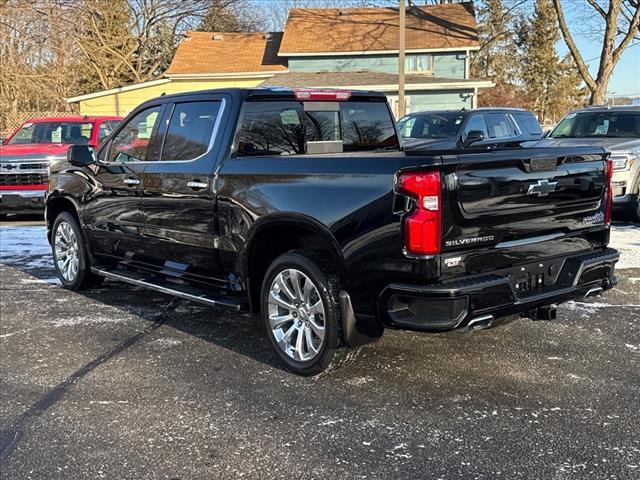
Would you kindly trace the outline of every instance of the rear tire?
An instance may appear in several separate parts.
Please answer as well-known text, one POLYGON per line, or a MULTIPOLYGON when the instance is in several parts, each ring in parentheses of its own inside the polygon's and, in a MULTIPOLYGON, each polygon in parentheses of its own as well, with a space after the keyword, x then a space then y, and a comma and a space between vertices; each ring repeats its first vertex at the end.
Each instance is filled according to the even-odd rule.
POLYGON ((272 262, 265 275, 261 293, 261 312, 267 335, 272 345, 285 367, 292 372, 304 376, 310 376, 338 368, 351 361, 358 353, 359 349, 347 349, 343 338, 342 323, 339 305, 340 282, 327 261, 315 251, 293 251, 282 255, 272 262))
POLYGON ((76 217, 69 212, 64 211, 57 216, 53 224, 51 241, 54 264, 59 278, 63 286, 70 290, 76 291, 85 289, 101 283, 102 279, 91 272, 88 254, 84 241, 81 228, 76 217))

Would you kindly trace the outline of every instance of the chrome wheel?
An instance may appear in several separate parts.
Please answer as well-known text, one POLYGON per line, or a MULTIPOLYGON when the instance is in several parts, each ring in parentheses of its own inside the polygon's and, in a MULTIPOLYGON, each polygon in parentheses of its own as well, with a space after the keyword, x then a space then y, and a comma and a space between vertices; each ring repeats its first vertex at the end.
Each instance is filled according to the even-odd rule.
POLYGON ((64 280, 68 282, 73 282, 77 277, 79 269, 79 249, 78 240, 70 224, 64 221, 59 223, 56 230, 54 242, 55 256, 55 260, 59 271, 64 280))
POLYGON ((309 361, 316 357, 322 348, 325 336, 325 310, 318 289, 308 276, 298 270, 291 268, 282 271, 276 275, 269 288, 268 307, 269 326, 279 348, 291 358, 297 361, 309 361))

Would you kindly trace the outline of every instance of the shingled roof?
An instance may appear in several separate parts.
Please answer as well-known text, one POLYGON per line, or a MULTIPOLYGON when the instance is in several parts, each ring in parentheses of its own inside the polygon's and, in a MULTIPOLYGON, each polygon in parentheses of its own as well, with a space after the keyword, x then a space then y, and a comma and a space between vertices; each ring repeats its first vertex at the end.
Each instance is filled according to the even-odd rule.
MULTIPOLYGON (((358 71, 354 72, 297 72, 279 73, 262 82, 259 86, 268 87, 276 86, 292 88, 301 87, 329 88, 334 87, 356 87, 360 88, 369 86, 373 89, 381 89, 381 86, 388 86, 393 90, 397 90, 398 80, 398 75, 389 73, 365 71, 358 71)), ((435 77, 423 74, 406 74, 405 79, 407 89, 414 85, 424 89, 436 88, 440 89, 455 88, 476 87, 487 88, 493 85, 490 81, 478 79, 456 79, 435 77)))
MULTIPOLYGON (((344 9, 291 9, 289 15, 279 52, 280 56, 312 54, 323 54, 327 55, 344 52, 381 52, 398 50, 399 26, 399 8, 346 8, 344 9)), ((479 48, 478 32, 472 2, 452 4, 443 4, 408 8, 406 12, 406 47, 407 51, 456 48, 479 48)))
POLYGON ((247 73, 262 73, 286 71, 286 61, 277 55, 282 37, 282 32, 264 33, 195 32, 190 31, 185 33, 185 37, 178 47, 170 66, 165 73, 169 77, 177 75, 193 75, 247 73))

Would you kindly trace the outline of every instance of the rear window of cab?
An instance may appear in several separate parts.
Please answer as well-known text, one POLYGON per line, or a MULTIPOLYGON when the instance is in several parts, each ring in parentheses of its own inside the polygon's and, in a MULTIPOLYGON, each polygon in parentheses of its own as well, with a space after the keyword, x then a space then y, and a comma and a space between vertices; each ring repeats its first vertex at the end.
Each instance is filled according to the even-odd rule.
POLYGON ((252 156, 289 155, 384 150, 400 149, 392 116, 385 102, 303 102, 293 101, 247 101, 243 106, 234 142, 235 156, 242 157, 252 156))

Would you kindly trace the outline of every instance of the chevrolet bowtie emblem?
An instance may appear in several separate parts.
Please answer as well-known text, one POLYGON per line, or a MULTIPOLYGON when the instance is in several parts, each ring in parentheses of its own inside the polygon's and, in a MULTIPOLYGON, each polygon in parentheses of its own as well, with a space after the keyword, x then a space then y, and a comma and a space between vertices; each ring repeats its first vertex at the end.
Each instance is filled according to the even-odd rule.
POLYGON ((557 182, 550 182, 546 180, 540 180, 535 184, 531 184, 528 188, 527 195, 537 195, 538 197, 547 196, 551 192, 555 190, 557 182))

